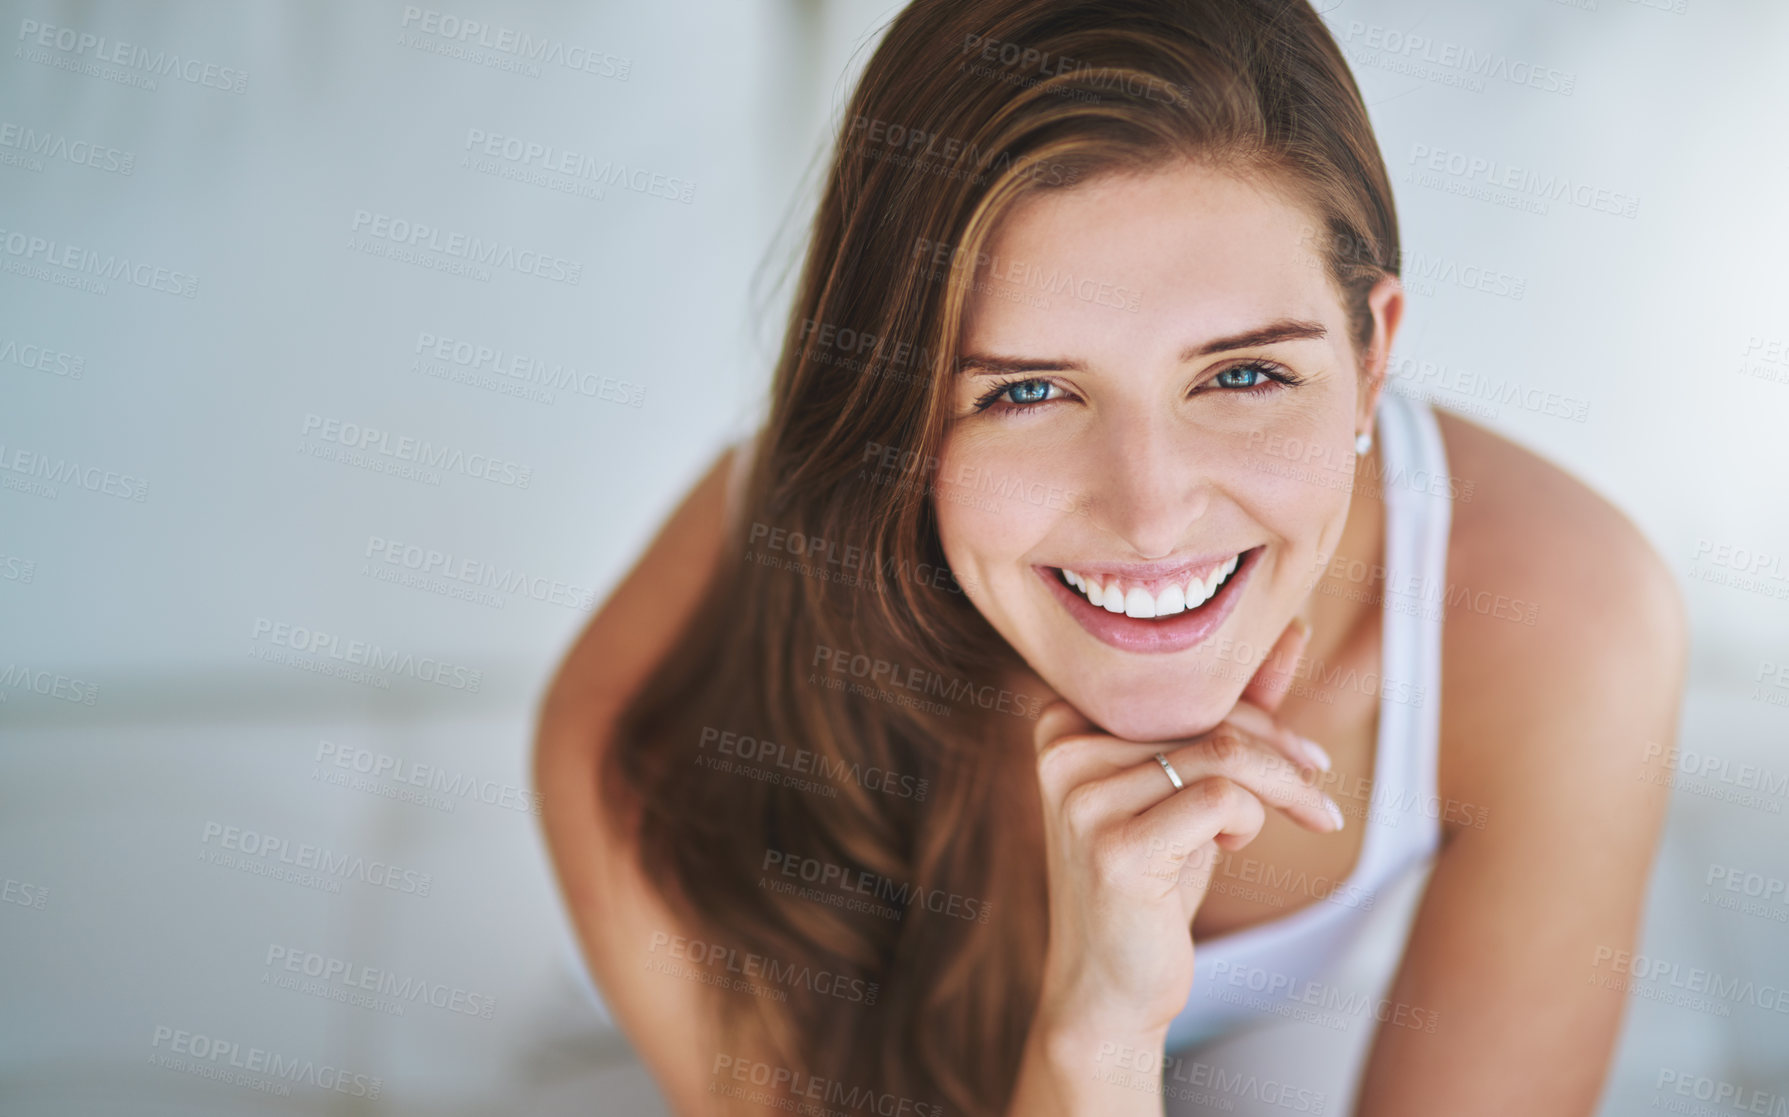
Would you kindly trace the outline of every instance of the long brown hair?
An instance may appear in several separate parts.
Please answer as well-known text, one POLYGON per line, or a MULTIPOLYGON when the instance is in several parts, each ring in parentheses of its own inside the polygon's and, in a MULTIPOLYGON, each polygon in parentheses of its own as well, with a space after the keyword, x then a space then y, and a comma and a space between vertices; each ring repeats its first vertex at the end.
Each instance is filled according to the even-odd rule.
POLYGON ((832 1104, 892 1097, 961 1114, 1001 1114, 1010 1096, 1033 1011, 1045 945, 1042 854, 1011 808, 1013 721, 1036 713, 996 688, 1018 657, 949 580, 916 573, 945 570, 929 485, 949 419, 948 384, 975 267, 999 218, 1027 194, 1186 158, 1257 176, 1302 204, 1361 349, 1371 334, 1365 294, 1379 275, 1397 272, 1398 242, 1389 181, 1360 96, 1335 41, 1305 0, 916 0, 891 22, 845 111, 774 377, 771 410, 746 474, 741 511, 728 527, 723 561, 691 624, 622 716, 602 781, 615 819, 638 804, 640 865, 694 936, 783 968, 771 995, 712 992, 727 1037, 747 1035, 787 1073, 817 1076, 832 1104), (817 570, 756 560, 798 552, 817 570))

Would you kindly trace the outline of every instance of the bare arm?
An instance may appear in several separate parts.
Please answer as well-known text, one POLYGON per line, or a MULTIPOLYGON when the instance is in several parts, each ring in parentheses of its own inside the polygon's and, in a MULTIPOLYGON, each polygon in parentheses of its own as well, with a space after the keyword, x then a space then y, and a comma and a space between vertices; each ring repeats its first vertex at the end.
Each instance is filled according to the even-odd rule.
POLYGON ((1007 1114, 1014 1117, 1159 1117, 1163 1112, 1161 1073, 1166 1032, 1192 988, 1194 945, 1188 930, 1209 886, 1218 849, 1240 850, 1257 835, 1270 807, 1313 829, 1334 831, 1341 819, 1335 804, 1313 787, 1318 774, 1308 749, 1274 718, 1309 635, 1309 625, 1290 624, 1223 724, 1188 742, 1141 744, 1102 735, 1064 699, 1046 705, 1036 728, 1038 785, 1043 804, 1050 897, 1049 949, 1039 1001, 1007 1114), (1155 917, 1165 891, 1174 901, 1164 920, 1155 917), (1173 771, 1171 788, 1164 798, 1160 764, 1173 771), (1138 759, 1159 745, 1158 762, 1138 759))
POLYGON ((1449 694, 1443 714, 1449 782, 1483 811, 1477 822, 1459 828, 1436 862, 1390 1001, 1414 1010, 1381 1024, 1362 1084, 1360 1117, 1415 1117, 1428 1114, 1587 1117, 1596 1110, 1625 1005, 1625 996, 1599 982, 1634 943, 1667 799, 1659 756, 1675 737, 1686 650, 1686 623, 1673 578, 1635 529, 1607 505, 1557 478, 1537 474, 1509 491, 1531 508, 1525 521, 1489 516, 1459 551, 1482 556, 1457 582, 1539 603, 1534 625, 1449 608, 1444 663, 1468 684, 1449 694))
POLYGON ((724 451, 684 499, 631 570, 615 588, 575 642, 551 682, 542 706, 542 719, 603 718, 618 712, 668 651, 694 609, 719 560, 725 518, 728 477, 736 451, 724 451))
POLYGON ((671 939, 682 934, 666 904, 638 872, 632 847, 617 844, 603 815, 598 783, 602 756, 614 718, 669 649, 693 611, 720 558, 727 472, 735 452, 728 451, 707 471, 584 630, 561 665, 542 703, 535 742, 534 778, 542 803, 542 825, 564 900, 586 960, 607 1005, 676 1112, 687 1115, 714 1111, 706 1086, 721 1047, 704 1029, 712 1013, 703 1002, 704 986, 647 967, 669 956, 671 939))

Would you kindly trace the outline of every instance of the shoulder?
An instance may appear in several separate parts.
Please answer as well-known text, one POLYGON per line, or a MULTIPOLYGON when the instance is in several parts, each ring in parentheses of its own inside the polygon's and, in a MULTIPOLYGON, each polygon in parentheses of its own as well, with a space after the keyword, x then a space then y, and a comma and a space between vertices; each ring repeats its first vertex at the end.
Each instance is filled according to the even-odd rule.
POLYGON ((1427 883, 1390 1001, 1420 1004, 1444 1024, 1434 1037, 1384 1028, 1361 1096, 1427 1111, 1439 1100, 1500 1098, 1499 1111, 1533 1111, 1585 1113, 1595 1107, 1627 998, 1603 985, 1606 958, 1630 955, 1638 935, 1669 792, 1657 761, 1674 737, 1683 663, 1684 617, 1673 577, 1636 527, 1607 501, 1538 455, 1458 417, 1441 413, 1441 431, 1457 485, 1446 577, 1439 770, 1444 843, 1427 883), (1502 1068, 1525 1068, 1518 1086, 1502 1068), (1546 1020, 1537 1022, 1535 1005, 1547 1004, 1546 1020))
POLYGON ((678 1113, 706 1112, 708 1068, 700 1052, 718 1049, 719 1037, 701 1035, 713 1011, 700 960, 707 956, 685 930, 673 905, 640 867, 636 840, 639 804, 623 791, 607 795, 605 760, 619 715, 665 656, 692 615, 721 558, 723 523, 738 501, 728 495, 741 455, 736 447, 723 452, 702 475, 576 639, 541 700, 536 721, 532 776, 541 804, 541 827, 567 916, 604 1003, 678 1113))
POLYGON ((1534 659, 1553 667, 1574 652, 1599 651, 1599 660, 1633 666, 1650 661, 1669 668, 1687 627, 1681 594, 1671 570, 1636 525, 1616 506, 1560 467, 1516 443, 1456 415, 1436 409, 1450 469, 1470 498, 1454 502, 1447 578, 1460 593, 1453 595, 1446 626, 1476 638, 1463 651, 1469 656, 1480 646, 1494 650, 1512 641, 1527 645, 1534 659), (1497 608, 1476 591, 1523 601, 1519 616, 1497 608), (1567 641, 1556 646, 1536 633, 1567 641))
MULTIPOLYGON (((1494 592, 1524 591, 1535 621, 1523 627, 1565 627, 1579 638, 1619 655, 1618 636, 1637 632, 1657 637, 1680 636, 1685 628, 1684 606, 1673 573, 1635 524, 1616 506, 1560 467, 1516 443, 1456 415, 1436 409, 1451 472, 1471 497, 1454 502, 1448 565, 1449 581, 1494 592)), ((1446 620, 1472 627, 1477 610, 1458 600, 1446 620)))
POLYGON ((1645 752, 1641 739, 1666 740, 1673 734, 1687 652, 1687 619, 1676 577, 1636 525, 1614 505, 1555 464, 1484 427, 1436 409, 1450 470, 1470 497, 1453 502, 1443 625, 1443 738, 1450 748, 1442 772, 1456 788, 1482 795, 1532 779, 1539 765, 1577 764, 1589 779, 1600 769, 1625 763, 1628 781, 1645 752))

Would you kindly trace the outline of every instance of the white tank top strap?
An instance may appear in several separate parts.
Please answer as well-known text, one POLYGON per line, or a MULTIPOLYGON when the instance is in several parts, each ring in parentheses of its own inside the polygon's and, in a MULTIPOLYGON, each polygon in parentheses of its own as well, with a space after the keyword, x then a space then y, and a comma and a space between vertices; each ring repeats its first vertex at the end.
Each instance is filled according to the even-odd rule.
POLYGON ((1356 485, 1377 485, 1386 509, 1380 716, 1372 808, 1387 813, 1406 838, 1363 850, 1362 866, 1374 880, 1387 881, 1414 861, 1430 855, 1439 847, 1441 808, 1438 796, 1438 759, 1443 609, 1447 592, 1446 568, 1454 479, 1450 476, 1438 424, 1429 404, 1386 391, 1382 393, 1375 433, 1381 445, 1379 476, 1357 476, 1356 485), (1366 865, 1369 851, 1378 859, 1366 865))
POLYGON ((1168 1029, 1168 1050, 1196 1046, 1231 1030, 1295 1013, 1317 979, 1373 946, 1393 966, 1402 949, 1358 942, 1361 935, 1407 934, 1408 923, 1375 910, 1375 905, 1389 898, 1413 905, 1421 892, 1408 886, 1420 865, 1425 871, 1439 847, 1441 807, 1437 795, 1441 630, 1453 485, 1434 412, 1426 403, 1384 392, 1376 413, 1377 464, 1362 463, 1355 479, 1356 490, 1380 490, 1386 509, 1381 667, 1375 686, 1380 696, 1373 779, 1360 855, 1352 873, 1328 894, 1279 919, 1197 942, 1193 995, 1168 1029))

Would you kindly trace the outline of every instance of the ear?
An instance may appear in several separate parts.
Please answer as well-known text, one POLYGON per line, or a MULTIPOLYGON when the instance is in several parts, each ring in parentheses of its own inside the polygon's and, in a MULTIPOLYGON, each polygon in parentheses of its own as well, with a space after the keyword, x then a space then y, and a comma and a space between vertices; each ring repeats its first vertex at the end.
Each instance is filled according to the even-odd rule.
POLYGON ((1384 388, 1389 366, 1389 358, 1405 305, 1403 288, 1397 276, 1385 275, 1377 281, 1368 296, 1368 308, 1373 321, 1373 331, 1361 370, 1360 410, 1357 416, 1357 429, 1370 429, 1380 393, 1384 388))

